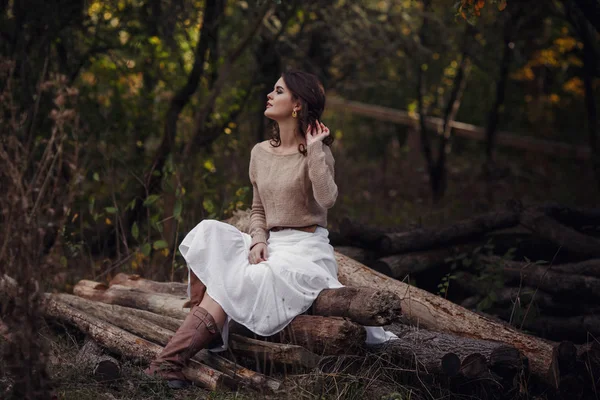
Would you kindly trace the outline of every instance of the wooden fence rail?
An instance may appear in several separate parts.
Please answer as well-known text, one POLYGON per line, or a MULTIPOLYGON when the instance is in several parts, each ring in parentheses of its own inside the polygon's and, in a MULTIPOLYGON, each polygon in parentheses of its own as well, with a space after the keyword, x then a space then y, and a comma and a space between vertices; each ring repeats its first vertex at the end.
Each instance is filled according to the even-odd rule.
MULTIPOLYGON (((590 150, 588 146, 574 145, 525 136, 499 130, 496 135, 496 140, 498 145, 530 151, 558 157, 571 158, 584 161, 590 159, 590 150)), ((410 113, 406 111, 346 100, 336 95, 327 97, 327 109, 342 112, 348 112, 384 121, 388 121, 418 129, 419 122, 417 113, 410 113)), ((480 141, 485 141, 485 128, 478 126, 457 121, 452 121, 451 125, 454 135, 480 141)), ((443 128, 443 119, 436 117, 427 117, 426 121, 429 127, 441 133, 443 128)))

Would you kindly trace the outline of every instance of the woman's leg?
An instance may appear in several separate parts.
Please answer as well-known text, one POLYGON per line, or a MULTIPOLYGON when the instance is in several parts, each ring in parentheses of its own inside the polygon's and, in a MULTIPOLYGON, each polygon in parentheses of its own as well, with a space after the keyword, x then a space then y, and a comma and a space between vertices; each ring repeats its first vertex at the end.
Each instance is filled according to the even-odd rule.
POLYGON ((189 385, 183 374, 182 370, 196 353, 207 346, 221 335, 221 330, 226 319, 226 314, 216 302, 206 294, 204 285, 196 277, 191 286, 191 302, 199 298, 200 294, 204 294, 200 304, 191 304, 191 308, 183 323, 159 355, 144 372, 151 376, 157 375, 169 381, 169 386, 173 388, 182 388, 189 385))
POLYGON ((226 314, 219 304, 206 293, 205 293, 203 298, 200 304, 200 306, 210 313, 214 319, 219 329, 222 330, 224 324, 227 318, 226 314))

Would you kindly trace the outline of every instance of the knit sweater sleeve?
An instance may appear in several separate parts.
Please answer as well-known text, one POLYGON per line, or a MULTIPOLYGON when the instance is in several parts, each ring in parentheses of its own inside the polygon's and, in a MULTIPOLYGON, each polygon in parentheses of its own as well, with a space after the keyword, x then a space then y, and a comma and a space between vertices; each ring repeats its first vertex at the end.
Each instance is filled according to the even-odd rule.
POLYGON ((314 197, 318 204, 327 209, 332 208, 336 201, 338 193, 338 188, 335 182, 334 175, 334 166, 335 162, 329 146, 325 145, 320 140, 310 144, 307 149, 308 174, 312 185, 314 197))
POLYGON ((267 243, 268 234, 264 207, 262 203, 256 181, 256 168, 254 156, 254 150, 251 154, 249 169, 249 175, 253 190, 253 197, 250 218, 249 233, 252 239, 250 249, 258 243, 267 243))

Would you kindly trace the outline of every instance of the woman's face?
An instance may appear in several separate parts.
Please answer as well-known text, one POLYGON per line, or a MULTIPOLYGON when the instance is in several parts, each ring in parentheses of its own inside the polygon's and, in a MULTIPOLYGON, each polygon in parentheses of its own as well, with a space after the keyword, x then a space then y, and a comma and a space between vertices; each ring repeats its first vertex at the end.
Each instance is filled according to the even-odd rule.
POLYGON ((288 118, 292 118, 292 112, 294 109, 299 110, 298 102, 293 101, 291 92, 288 89, 282 77, 275 84, 273 90, 267 96, 266 108, 264 114, 268 118, 275 120, 279 122, 288 118))

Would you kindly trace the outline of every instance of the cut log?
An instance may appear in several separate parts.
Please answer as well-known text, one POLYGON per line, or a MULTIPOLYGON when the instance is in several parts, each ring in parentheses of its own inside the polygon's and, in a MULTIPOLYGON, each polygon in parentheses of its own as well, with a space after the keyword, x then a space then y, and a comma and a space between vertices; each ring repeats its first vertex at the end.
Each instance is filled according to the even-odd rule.
POLYGON ((537 207, 538 210, 553 218, 562 224, 579 229, 589 226, 600 226, 600 208, 587 208, 569 207, 554 203, 547 203, 537 207))
POLYGON ((446 259, 456 254, 455 248, 443 248, 433 250, 418 252, 413 252, 405 254, 396 254, 381 258, 374 262, 371 267, 375 270, 400 280, 405 279, 407 276, 412 275, 438 267, 442 266, 446 263, 446 259))
POLYGON ((487 361, 486 357, 479 353, 473 353, 465 357, 461 364, 460 369, 460 373, 466 377, 471 379, 483 377, 489 375, 489 370, 487 365, 487 361))
POLYGON ((580 256, 587 257, 600 257, 600 239, 595 238, 581 233, 561 223, 539 211, 529 209, 523 211, 520 215, 520 224, 534 232, 541 237, 551 241, 559 245, 563 249, 580 256))
POLYGON ((380 247, 380 243, 385 233, 384 231, 370 226, 354 222, 347 218, 344 218, 340 223, 340 233, 343 238, 357 246, 369 249, 377 249, 380 247))
POLYGON ((567 295, 575 295, 579 297, 585 297, 597 299, 600 298, 600 278, 593 277, 589 276, 559 273, 554 271, 554 266, 546 266, 537 264, 505 260, 501 258, 493 256, 487 256, 483 258, 489 263, 495 263, 502 266, 504 275, 506 281, 519 283, 521 281, 530 286, 539 288, 549 293, 567 295))
POLYGON ((511 227, 519 224, 519 213, 510 211, 503 211, 486 214, 458 222, 449 227, 431 229, 418 229, 406 232, 396 233, 388 233, 384 235, 380 242, 380 250, 386 254, 393 254, 430 249, 447 245, 453 244, 473 238, 477 238, 486 233, 493 230, 511 227))
POLYGON ((317 315, 325 316, 346 317, 357 323, 368 326, 378 326, 387 325, 398 320, 401 316, 401 308, 398 296, 388 291, 377 290, 370 288, 362 288, 345 287, 337 289, 326 289, 322 291, 312 305, 312 312, 317 315))
MULTIPOLYGON (((552 344, 499 323, 473 312, 433 294, 388 277, 369 268, 335 251, 338 268, 338 278, 342 284, 352 287, 368 287, 388 290, 397 294, 402 302, 403 315, 407 321, 416 326, 421 326, 427 329, 446 332, 460 336, 478 339, 500 341, 513 346, 520 350, 529 361, 530 370, 535 376, 553 386, 558 387, 560 378, 552 367, 552 344)), ((444 235, 438 235, 438 240, 433 241, 424 239, 422 232, 416 236, 423 240, 414 240, 423 245, 438 244, 440 240, 452 237, 466 237, 476 233, 516 225, 518 221, 518 212, 489 214, 487 219, 474 219, 480 222, 463 223, 458 225, 461 234, 452 234, 452 229, 442 231, 444 235)), ((431 235, 438 232, 428 231, 431 235)))
POLYGON ((73 292, 76 296, 109 304, 115 304, 127 307, 149 311, 153 313, 164 315, 179 319, 184 319, 189 311, 189 309, 184 309, 183 306, 186 302, 187 298, 164 294, 143 292, 137 289, 120 285, 114 285, 105 290, 92 287, 89 281, 81 280, 75 286, 73 292))
MULTIPOLYGON (((167 344, 175 330, 170 330, 155 324, 150 320, 144 319, 153 313, 146 312, 112 304, 105 304, 66 294, 54 294, 50 297, 84 312, 91 317, 108 322, 143 339, 152 341, 163 346, 167 344)), ((232 379, 239 379, 242 384, 258 389, 264 389, 277 390, 281 384, 277 381, 242 367, 232 362, 206 350, 202 350, 193 359, 209 366, 225 374, 232 379)), ((176 320, 175 331, 182 324, 183 320, 176 320)), ((151 317, 152 321, 158 319, 151 317)))
POLYGON ((360 247, 344 246, 335 246, 335 250, 355 260, 364 264, 370 263, 375 257, 375 253, 360 247))
POLYGON ((592 259, 590 260, 584 261, 577 263, 568 263, 556 265, 552 265, 552 271, 564 274, 569 274, 582 275, 596 277, 600 278, 600 259, 592 259))
MULTIPOLYGON (((162 349, 160 346, 141 338, 98 318, 93 317, 64 303, 47 297, 43 312, 49 317, 72 324, 91 337, 101 345, 110 351, 134 360, 139 360, 148 363, 158 356, 162 349)), ((236 387, 236 382, 224 374, 207 366, 195 362, 189 367, 184 369, 183 372, 187 379, 211 390, 215 390, 226 387, 236 387)))
MULTIPOLYGON (((567 337, 574 342, 583 343, 590 334, 595 337, 600 336, 600 315, 580 315, 560 317, 543 315, 536 315, 535 317, 529 316, 523 321, 518 319, 512 322, 517 326, 535 333, 540 336, 551 340, 562 340, 567 337)), ((498 307, 487 310, 488 313, 497 315, 505 320, 509 319, 511 315, 511 310, 504 307, 498 307)))
POLYGON ((257 336, 244 326, 232 321, 230 328, 230 333, 281 343, 299 345, 320 356, 355 354, 362 352, 366 336, 366 332, 363 326, 342 318, 305 315, 298 315, 280 332, 272 336, 266 337, 257 336))
POLYGON ((110 281, 109 286, 117 285, 121 285, 136 288, 144 292, 168 294, 184 297, 187 297, 187 284, 179 282, 159 282, 142 278, 141 276, 133 274, 133 275, 123 273, 119 273, 110 281))
POLYGON ((396 334, 400 339, 390 342, 391 349, 406 358, 410 359, 414 356, 417 362, 424 366, 427 371, 434 373, 444 373, 450 376, 454 376, 460 373, 468 377, 487 376, 489 368, 505 379, 512 379, 517 373, 522 371, 526 363, 522 354, 515 348, 504 343, 495 341, 466 338, 439 332, 430 331, 400 324, 393 324, 386 329, 396 334), (477 366, 482 356, 485 368, 477 366), (453 358, 449 353, 458 357, 458 362, 450 362, 453 358), (472 361, 475 365, 469 365, 472 361))
MULTIPOLYGON (((369 288, 342 288, 323 290, 313 303, 312 308, 314 315, 346 317, 358 323, 369 326, 376 326, 387 325, 400 318, 401 310, 399 297, 393 293, 369 288)), ((188 309, 183 308, 186 303, 185 297, 179 297, 155 293, 151 290, 159 283, 141 278, 127 279, 127 274, 118 274, 122 277, 118 280, 128 286, 111 283, 111 287, 103 292, 88 288, 92 285, 85 281, 81 289, 77 283, 73 291, 78 296, 111 304, 115 304, 142 309, 180 319, 184 319, 188 309)), ((172 285, 176 294, 183 288, 177 289, 172 285)))
POLYGON ((76 356, 75 363, 86 373, 92 376, 97 380, 102 382, 113 381, 119 378, 121 374, 121 368, 119 362, 114 358, 106 354, 98 344, 94 340, 89 337, 86 337, 84 344, 76 356))
POLYGON ((342 318, 304 315, 299 315, 293 319, 291 323, 281 332, 272 337, 278 342, 298 345, 306 348, 318 355, 336 355, 353 354, 359 352, 363 348, 366 337, 366 332, 363 326, 342 318))
POLYGON ((253 339, 236 334, 232 334, 230 346, 236 355, 240 355, 254 359, 267 361, 273 363, 306 368, 311 369, 318 365, 320 357, 304 348, 304 347, 288 344, 273 343, 265 341, 253 339))
POLYGON ((341 283, 350 286, 367 286, 393 291, 400 296, 403 306, 403 315, 411 324, 432 330, 446 332, 460 336, 478 339, 500 341, 513 346, 520 350, 525 357, 529 359, 531 372, 556 388, 560 379, 552 371, 552 345, 541 339, 521 332, 465 309, 443 298, 393 279, 375 271, 340 254, 335 254, 338 265, 338 276, 341 283))
MULTIPOLYGON (((361 347, 364 342, 366 333, 361 325, 339 318, 302 315, 295 318, 278 336, 280 342, 300 345, 320 355, 325 354, 330 355, 343 354, 361 347)), ((180 319, 184 319, 187 313, 181 308, 186 299, 168 295, 142 292, 136 289, 119 285, 115 285, 104 291, 89 289, 87 283, 82 290, 73 290, 78 296, 110 304, 122 305, 127 307, 136 308, 180 319)))
MULTIPOLYGON (((108 304, 97 301, 93 301, 83 298, 66 294, 55 294, 53 297, 94 317, 109 322, 114 325, 145 339, 164 346, 172 335, 175 330, 181 325, 182 320, 177 320, 177 327, 173 330, 166 329, 159 326, 149 320, 136 316, 134 311, 141 311, 113 304, 108 304)), ((146 312, 148 315, 153 313, 146 312)))

